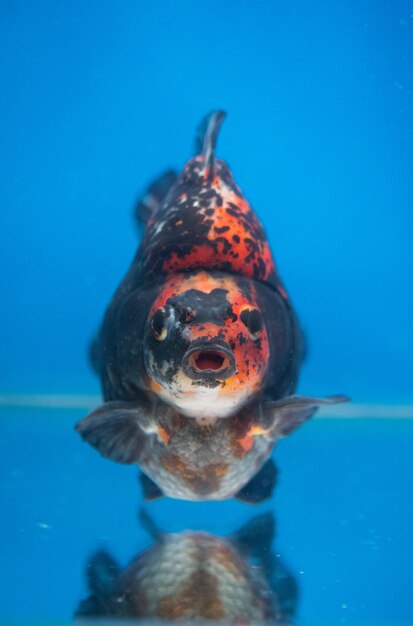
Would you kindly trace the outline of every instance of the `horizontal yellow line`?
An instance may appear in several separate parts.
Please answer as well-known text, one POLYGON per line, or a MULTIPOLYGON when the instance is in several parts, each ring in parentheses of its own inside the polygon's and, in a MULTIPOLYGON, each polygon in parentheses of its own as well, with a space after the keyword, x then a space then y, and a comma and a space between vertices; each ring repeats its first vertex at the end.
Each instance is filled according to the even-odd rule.
MULTIPOLYGON (((4 394, 0 396, 0 407, 11 407, 57 409, 81 409, 86 411, 90 410, 102 403, 101 396, 95 395, 46 394, 4 394)), ((321 407, 316 415, 320 418, 382 418, 413 419, 413 404, 406 404, 354 403, 350 403, 321 407)))

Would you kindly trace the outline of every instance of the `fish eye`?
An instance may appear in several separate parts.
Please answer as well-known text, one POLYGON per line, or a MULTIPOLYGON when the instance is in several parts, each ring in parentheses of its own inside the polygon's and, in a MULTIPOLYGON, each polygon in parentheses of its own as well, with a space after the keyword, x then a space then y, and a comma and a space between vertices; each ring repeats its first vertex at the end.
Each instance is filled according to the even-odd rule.
POLYGON ((263 325, 262 315, 259 310, 248 305, 241 310, 240 317, 241 320, 248 330, 250 336, 253 340, 257 340, 261 332, 263 325))
POLYGON ((154 336, 158 341, 162 341, 166 339, 168 332, 166 324, 170 311, 165 310, 165 308, 159 308, 154 314, 151 320, 151 328, 154 336))

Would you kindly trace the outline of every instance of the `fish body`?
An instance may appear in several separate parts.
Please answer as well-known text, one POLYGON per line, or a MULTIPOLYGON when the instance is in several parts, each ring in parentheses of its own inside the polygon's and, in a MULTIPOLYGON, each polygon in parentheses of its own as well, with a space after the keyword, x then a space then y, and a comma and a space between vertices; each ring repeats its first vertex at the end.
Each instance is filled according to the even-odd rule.
POLYGON ((288 435, 313 415, 318 406, 342 401, 342 397, 319 398, 290 396, 275 402, 264 402, 248 406, 230 418, 217 420, 214 424, 193 419, 177 412, 168 405, 162 403, 155 405, 139 403, 109 402, 94 411, 80 422, 77 427, 82 437, 107 457, 120 463, 137 463, 154 485, 143 479, 144 494, 147 499, 154 499, 163 495, 175 498, 195 501, 208 500, 221 500, 235 497, 246 502, 257 503, 270 497, 275 483, 276 470, 270 456, 275 444, 282 438, 288 435))
POLYGON ((223 622, 233 624, 263 624, 269 622, 286 622, 293 612, 297 593, 295 581, 280 559, 274 560, 271 547, 273 520, 271 515, 267 514, 257 517, 238 533, 224 539, 208 533, 191 531, 170 534, 158 533, 155 544, 132 560, 132 562, 122 571, 111 556, 104 552, 97 553, 91 560, 88 567, 89 584, 92 595, 80 604, 77 614, 81 618, 109 616, 133 619, 153 619, 170 622, 223 622))
POLYGON ((132 265, 109 305, 94 351, 94 364, 101 378, 105 404, 85 418, 77 427, 81 435, 103 454, 117 461, 138 464, 167 496, 189 499, 222 499, 234 496, 252 479, 269 457, 276 442, 313 414, 321 399, 293 397, 303 353, 303 343, 298 322, 289 298, 279 277, 263 227, 233 179, 229 167, 215 156, 216 137, 224 114, 218 112, 211 115, 205 123, 198 154, 188 162, 179 176, 169 175, 154 185, 140 205, 140 216, 145 225, 143 237, 132 265))
POLYGON ((212 426, 204 426, 195 420, 179 415, 159 420, 157 433, 152 435, 152 439, 140 460, 140 465, 146 475, 156 483, 164 495, 187 500, 221 500, 236 496, 240 490, 240 486, 246 484, 261 468, 270 455, 274 442, 263 435, 249 438, 247 433, 255 423, 250 411, 243 411, 233 418, 219 420, 212 426))

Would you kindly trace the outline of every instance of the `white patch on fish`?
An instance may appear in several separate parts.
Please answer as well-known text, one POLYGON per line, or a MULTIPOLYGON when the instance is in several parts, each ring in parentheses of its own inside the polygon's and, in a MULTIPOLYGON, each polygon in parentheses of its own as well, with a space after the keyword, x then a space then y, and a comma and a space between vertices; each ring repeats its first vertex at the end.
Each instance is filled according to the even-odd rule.
POLYGON ((233 414, 235 410, 245 404, 251 394, 251 390, 239 391, 230 394, 222 390, 221 386, 213 388, 198 386, 180 390, 163 387, 159 394, 163 400, 174 407, 188 417, 200 419, 204 422, 214 423, 218 419, 225 418, 233 414))

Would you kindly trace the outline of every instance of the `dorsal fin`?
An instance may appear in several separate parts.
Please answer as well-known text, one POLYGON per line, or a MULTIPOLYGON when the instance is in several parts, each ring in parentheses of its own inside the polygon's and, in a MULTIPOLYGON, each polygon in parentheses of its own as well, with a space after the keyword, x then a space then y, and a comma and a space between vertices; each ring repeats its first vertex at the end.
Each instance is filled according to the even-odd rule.
POLYGON ((225 111, 214 111, 207 115, 201 123, 198 129, 196 145, 196 152, 204 157, 203 174, 210 178, 213 176, 213 169, 215 154, 215 150, 218 134, 223 121, 226 115, 225 111))

